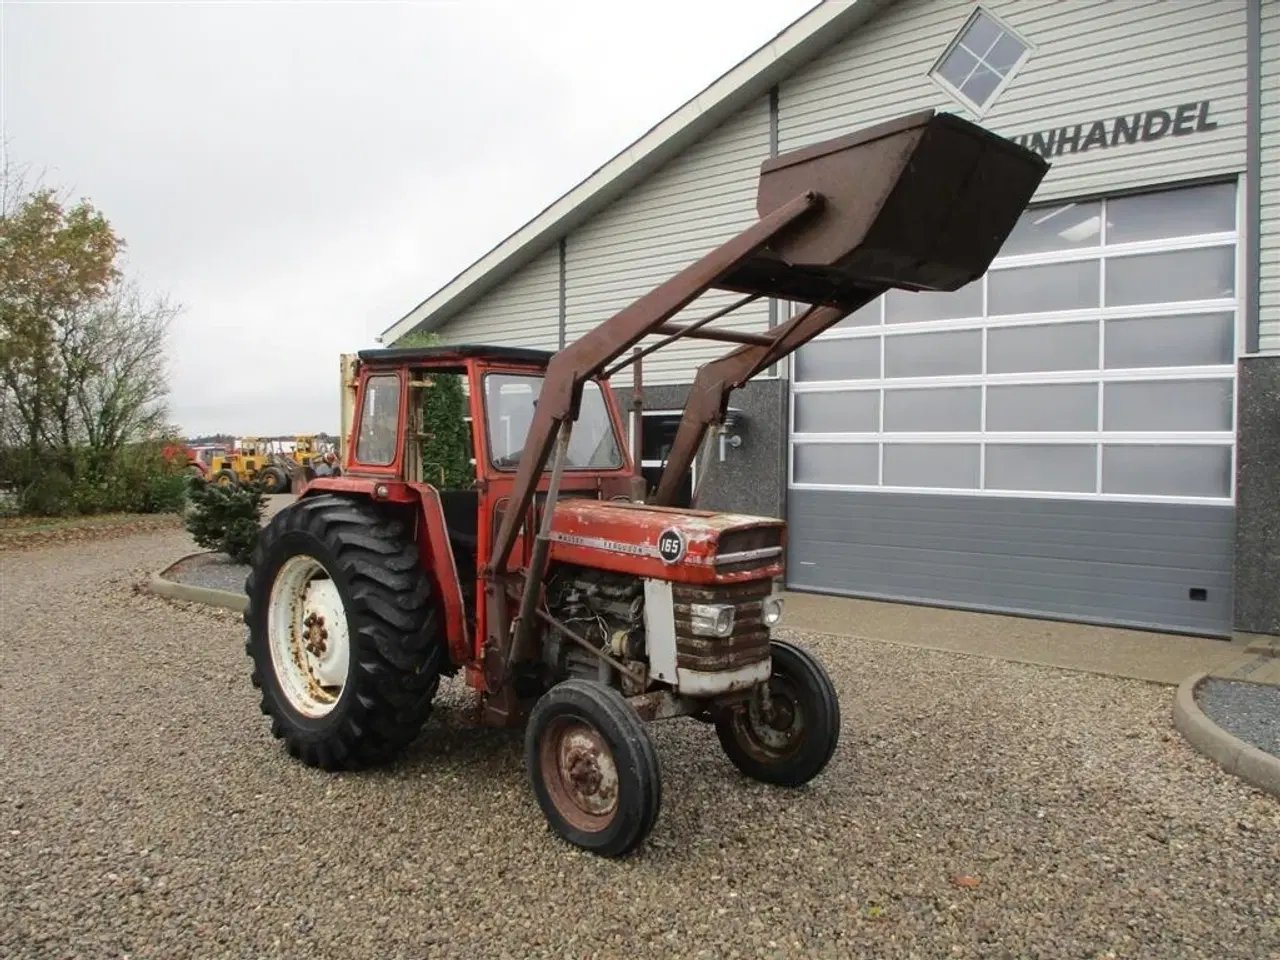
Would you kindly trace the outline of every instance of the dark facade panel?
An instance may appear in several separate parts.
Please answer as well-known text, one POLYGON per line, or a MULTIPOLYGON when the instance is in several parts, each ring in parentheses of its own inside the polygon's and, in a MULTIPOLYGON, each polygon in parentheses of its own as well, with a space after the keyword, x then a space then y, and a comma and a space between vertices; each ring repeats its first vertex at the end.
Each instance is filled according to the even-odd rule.
MULTIPOLYGON (((729 407, 738 413, 737 423, 731 432, 742 438, 738 448, 725 444, 725 460, 721 462, 718 442, 714 442, 709 457, 699 458, 700 490, 696 506, 703 509, 722 510, 773 517, 784 517, 785 471, 781 465, 787 409, 787 382, 780 379, 756 379, 731 394, 729 407)), ((686 385, 642 385, 644 407, 648 410, 682 409, 690 388, 686 385)), ((633 393, 628 385, 614 388, 625 419, 633 393)))
POLYGON ((1247 357, 1240 362, 1239 380, 1236 560, 1236 590, 1235 627, 1244 632, 1280 634, 1280 356, 1247 357))
POLYGON ((789 491, 789 547, 787 585, 793 589, 1226 637, 1232 630, 1233 509, 1229 506, 1194 506, 1123 502, 921 495, 880 492, 843 492, 796 489, 789 491))

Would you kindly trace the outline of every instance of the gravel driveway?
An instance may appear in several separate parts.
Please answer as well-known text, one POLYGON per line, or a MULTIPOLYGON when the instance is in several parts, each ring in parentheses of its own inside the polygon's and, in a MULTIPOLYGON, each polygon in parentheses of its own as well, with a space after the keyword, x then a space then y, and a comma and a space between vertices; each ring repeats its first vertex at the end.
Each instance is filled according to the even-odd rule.
POLYGON ((180 532, 0 554, 0 956, 22 958, 314 957, 319 958, 747 957, 1268 958, 1280 957, 1280 804, 1240 784, 1186 746, 1170 725, 1171 690, 1146 684, 827 637, 799 636, 827 660, 843 698, 844 740, 830 771, 801 793, 778 792, 738 777, 705 727, 681 720, 654 726, 665 776, 664 807, 649 848, 628 862, 604 862, 562 844, 548 833, 523 778, 519 734, 472 727, 466 691, 446 685, 435 719, 404 761, 387 772, 340 777, 302 769, 270 739, 249 684, 238 616, 171 604, 132 590, 134 582, 191 549, 180 532))

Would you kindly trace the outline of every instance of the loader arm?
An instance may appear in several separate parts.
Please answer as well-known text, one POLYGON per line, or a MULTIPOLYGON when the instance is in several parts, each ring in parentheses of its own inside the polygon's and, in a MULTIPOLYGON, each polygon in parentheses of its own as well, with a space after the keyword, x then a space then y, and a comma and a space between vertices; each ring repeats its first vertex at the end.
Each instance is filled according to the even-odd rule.
MULTIPOLYGON (((953 292, 985 273, 1050 167, 1038 154, 957 116, 924 110, 766 160, 760 167, 756 222, 557 353, 548 365, 511 494, 483 574, 490 580, 501 578, 554 445, 558 447, 540 533, 534 538, 510 659, 533 618, 533 597, 547 554, 547 536, 572 422, 577 418, 584 383, 683 337, 741 343, 741 347, 700 369, 658 490, 658 503, 669 503, 709 424, 721 419, 730 391, 889 289, 953 292), (809 309, 766 334, 704 329, 708 321, 736 308, 732 307, 684 327, 667 321, 711 288, 746 294, 740 305, 765 296, 809 304, 809 309), (648 335, 665 335, 665 339, 604 371, 606 367, 648 335)), ((495 619, 490 638, 500 645, 505 629, 495 619)))
POLYGON ((555 355, 549 363, 520 460, 508 508, 496 538, 486 572, 489 576, 504 569, 561 424, 576 418, 584 383, 718 282, 725 274, 746 260, 786 228, 821 209, 821 196, 806 190, 786 202, 735 237, 698 260, 555 355))

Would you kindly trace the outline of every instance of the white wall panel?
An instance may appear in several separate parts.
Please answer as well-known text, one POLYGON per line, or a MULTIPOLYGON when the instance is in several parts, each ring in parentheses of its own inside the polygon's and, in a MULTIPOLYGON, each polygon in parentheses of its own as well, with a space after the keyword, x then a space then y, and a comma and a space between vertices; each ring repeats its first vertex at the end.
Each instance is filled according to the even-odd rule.
POLYGON ((959 114, 1010 138, 1084 123, 1081 143, 1091 124, 1154 109, 1175 110, 1180 104, 1210 100, 1209 120, 1218 126, 1215 130, 1052 156, 1053 165, 1035 199, 1043 200, 1244 170, 1245 159, 1246 55, 1246 0, 1115 0, 1062 3, 1051 0, 985 0, 981 5, 999 17, 1036 49, 980 119, 930 81, 928 72, 976 6, 971 0, 903 0, 780 85, 780 149, 785 151, 916 109, 931 107, 959 114))
POLYGON ((1280 352, 1280 0, 1258 0, 1261 4, 1261 200, 1260 347, 1263 351, 1280 352))
POLYGON ((506 282, 463 311, 439 331, 443 339, 452 343, 473 343, 525 347, 558 350, 559 326, 559 250, 555 245, 528 264, 506 282))
MULTIPOLYGON (((755 221, 755 195, 759 166, 769 156, 769 118, 767 98, 749 106, 567 238, 567 337, 571 342, 755 221)), ((683 340, 645 358, 643 376, 645 383, 678 383, 691 381, 698 365, 733 348, 731 344, 683 340)), ((768 307, 760 301, 713 326, 761 331, 767 327, 768 307)), ((713 292, 703 297, 673 321, 685 323, 731 302, 739 296, 713 292)), ((632 383, 630 367, 613 378, 617 386, 632 383)))

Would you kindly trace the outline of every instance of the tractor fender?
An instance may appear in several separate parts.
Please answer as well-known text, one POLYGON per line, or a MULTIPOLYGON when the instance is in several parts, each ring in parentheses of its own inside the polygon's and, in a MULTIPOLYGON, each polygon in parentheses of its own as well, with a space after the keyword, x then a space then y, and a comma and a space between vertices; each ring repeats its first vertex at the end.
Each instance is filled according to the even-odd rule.
POLYGON ((449 538, 439 493, 432 485, 363 477, 341 476, 336 477, 318 477, 308 482, 299 500, 326 493, 361 497, 377 502, 392 503, 416 509, 422 521, 418 528, 418 544, 421 563, 433 580, 443 608, 447 641, 451 662, 458 667, 472 660, 470 641, 460 580, 449 538))

